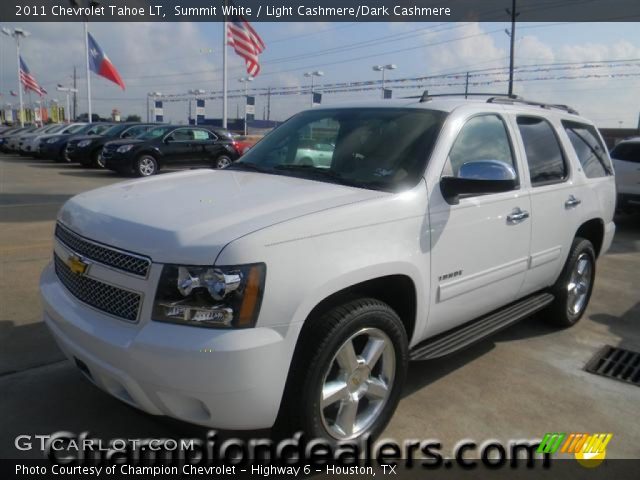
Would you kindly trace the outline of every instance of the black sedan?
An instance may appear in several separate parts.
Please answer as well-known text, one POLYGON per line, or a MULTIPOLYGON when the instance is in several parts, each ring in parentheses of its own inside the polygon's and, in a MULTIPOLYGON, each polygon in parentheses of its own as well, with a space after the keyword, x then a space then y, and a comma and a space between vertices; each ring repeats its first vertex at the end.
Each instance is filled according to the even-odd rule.
POLYGON ((219 129, 210 130, 204 127, 182 126, 159 126, 152 129, 135 139, 122 139, 106 143, 102 151, 102 158, 106 168, 125 174, 131 174, 143 177, 155 174, 163 167, 201 166, 219 168, 224 168, 240 157, 238 146, 227 131, 219 129))
POLYGON ((102 149, 107 142, 119 139, 123 139, 134 138, 144 133, 150 129, 159 125, 155 124, 128 123, 121 123, 112 126, 98 135, 79 135, 75 136, 67 142, 65 157, 68 162, 79 163, 86 167, 95 167, 104 168, 101 155, 102 149))

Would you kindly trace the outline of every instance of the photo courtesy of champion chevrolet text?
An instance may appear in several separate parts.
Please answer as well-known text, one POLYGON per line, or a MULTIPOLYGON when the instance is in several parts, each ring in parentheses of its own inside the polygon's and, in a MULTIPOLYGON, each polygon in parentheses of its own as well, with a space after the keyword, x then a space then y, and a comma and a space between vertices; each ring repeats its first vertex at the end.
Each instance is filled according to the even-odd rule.
POLYGON ((2 478, 272 478, 636 479, 640 458, 640 1, 626 0, 7 0, 0 4, 0 466, 2 478))

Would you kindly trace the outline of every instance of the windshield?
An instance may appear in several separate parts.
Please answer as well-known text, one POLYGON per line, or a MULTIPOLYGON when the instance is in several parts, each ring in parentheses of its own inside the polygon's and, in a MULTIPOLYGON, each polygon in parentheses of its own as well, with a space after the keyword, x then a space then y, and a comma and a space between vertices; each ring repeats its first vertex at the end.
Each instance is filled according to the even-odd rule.
POLYGON ((440 111, 410 108, 355 108, 351 109, 326 109, 307 111, 294 116, 259 142, 237 162, 228 168, 236 170, 258 170, 265 173, 293 176, 366 188, 394 191, 416 185, 420 178, 446 115, 440 111))
POLYGON ((109 128, 102 132, 102 135, 110 137, 114 137, 119 136, 121 132, 130 127, 130 124, 117 124, 115 125, 110 125, 109 128))
POLYGON ((67 128, 62 131, 62 133, 69 134, 75 134, 77 133, 85 127, 84 123, 79 125, 74 125, 66 127, 67 128))
POLYGON ((58 125, 45 132, 50 134, 54 133, 57 133, 64 129, 67 126, 65 125, 58 125))
POLYGON ((173 127, 157 127, 143 133, 137 137, 138 139, 147 140, 158 138, 165 135, 175 128, 173 127))

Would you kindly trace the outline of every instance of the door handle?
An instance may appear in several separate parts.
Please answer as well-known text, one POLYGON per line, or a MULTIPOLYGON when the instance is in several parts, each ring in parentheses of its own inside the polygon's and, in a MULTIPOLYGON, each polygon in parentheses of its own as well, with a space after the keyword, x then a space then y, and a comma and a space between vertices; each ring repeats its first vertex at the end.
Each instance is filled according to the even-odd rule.
POLYGON ((570 195, 568 199, 565 203, 565 208, 570 209, 568 208, 573 208, 581 204, 581 200, 578 199, 572 195, 570 195))
POLYGON ((515 208, 512 212, 512 213, 507 216, 507 222, 510 224, 516 224, 521 222, 530 217, 529 212, 522 210, 519 208, 515 208))

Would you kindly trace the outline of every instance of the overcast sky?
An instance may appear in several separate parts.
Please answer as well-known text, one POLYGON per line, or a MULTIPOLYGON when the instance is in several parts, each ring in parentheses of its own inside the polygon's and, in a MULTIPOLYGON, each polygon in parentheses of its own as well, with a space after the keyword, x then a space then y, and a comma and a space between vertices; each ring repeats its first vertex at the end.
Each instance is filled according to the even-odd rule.
MULTIPOLYGON (((276 88, 308 85, 303 73, 310 70, 321 70, 325 73, 318 83, 379 80, 381 74, 372 71, 372 65, 394 63, 399 67, 386 76, 391 79, 470 71, 508 66, 509 38, 504 30, 511 26, 506 23, 448 23, 259 23, 254 25, 268 47, 261 57, 262 71, 252 86, 276 88)), ((602 126, 637 127, 640 108, 640 31, 638 23, 613 23, 529 24, 519 24, 516 34, 516 66, 569 62, 577 63, 569 70, 532 67, 516 76, 515 93, 540 101, 570 104, 602 126), (619 61, 616 66, 600 65, 584 67, 584 62, 619 61)), ((89 29, 121 74, 127 86, 126 91, 100 77, 92 76, 94 111, 106 117, 116 107, 124 116, 131 114, 146 115, 146 93, 154 91, 175 95, 193 89, 221 90, 222 23, 92 23, 89 29)), ((50 92, 49 96, 64 102, 64 96, 55 91, 56 83, 70 85, 74 64, 78 69, 79 113, 87 111, 84 63, 83 27, 81 23, 3 24, 9 28, 20 26, 32 33, 23 43, 23 57, 40 83, 50 92)), ((17 101, 8 92, 17 88, 15 45, 10 37, 1 36, 2 70, 0 86, 4 103, 17 101)), ((271 118, 281 120, 310 105, 308 95, 271 96, 271 118)), ((324 94, 323 104, 380 97, 379 91, 324 94)), ((241 88, 237 78, 246 75, 243 61, 229 50, 229 89, 241 88)), ((188 108, 186 102, 165 104, 165 119, 177 123, 186 122, 188 108)), ((430 92, 463 91, 464 86, 447 86, 442 84, 465 82, 461 79, 431 80, 430 92)), ((208 101, 206 109, 207 117, 221 117, 221 101, 208 101)), ((507 83, 471 87, 471 91, 505 92, 507 83)), ((482 72, 470 82, 505 80, 505 73, 488 75, 482 72)), ((256 118, 262 118, 267 97, 257 97, 256 118)), ((394 97, 416 95, 422 91, 395 88, 394 97)), ((229 116, 235 118, 238 100, 229 99, 229 116)))

